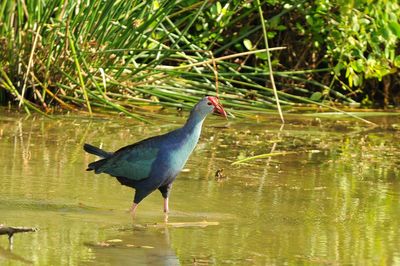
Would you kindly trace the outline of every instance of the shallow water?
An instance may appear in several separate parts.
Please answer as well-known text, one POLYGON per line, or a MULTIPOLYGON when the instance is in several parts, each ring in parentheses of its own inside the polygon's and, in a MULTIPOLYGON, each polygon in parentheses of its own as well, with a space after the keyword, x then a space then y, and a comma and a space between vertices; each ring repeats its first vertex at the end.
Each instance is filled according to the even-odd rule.
POLYGON ((332 117, 322 118, 289 116, 287 124, 282 130, 275 117, 263 117, 245 122, 211 117, 207 120, 200 143, 186 166, 175 182, 170 201, 169 223, 181 223, 209 221, 220 224, 203 227, 194 226, 174 227, 163 227, 162 197, 157 191, 144 200, 139 207, 134 223, 127 212, 133 198, 133 191, 106 175, 96 176, 84 168, 96 157, 83 153, 82 144, 88 142, 113 150, 144 138, 171 130, 184 121, 183 117, 173 116, 152 126, 139 124, 130 119, 90 119, 68 116, 53 120, 41 118, 27 118, 3 112, 0 116, 0 225, 38 227, 39 232, 14 235, 13 250, 9 249, 7 236, 0 236, 0 265, 144 265, 275 264, 330 264, 387 265, 400 264, 400 147, 399 116, 381 116, 368 118, 380 125, 376 128, 370 128, 354 120, 332 117), (245 157, 272 152, 291 152, 289 153, 236 165, 230 163, 245 157), (214 174, 219 169, 223 169, 224 179, 217 181, 214 174))

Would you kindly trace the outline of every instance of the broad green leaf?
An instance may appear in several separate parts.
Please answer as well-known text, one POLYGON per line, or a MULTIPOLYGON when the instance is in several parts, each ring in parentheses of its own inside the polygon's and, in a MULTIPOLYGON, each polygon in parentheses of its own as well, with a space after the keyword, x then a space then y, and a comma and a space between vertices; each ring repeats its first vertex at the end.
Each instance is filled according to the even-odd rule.
POLYGON ((260 53, 256 53, 256 57, 257 57, 263 60, 267 60, 268 56, 266 52, 258 52, 260 53))
POLYGON ((319 101, 321 99, 322 95, 322 93, 320 92, 315 92, 310 96, 310 100, 315 101, 319 101))
POLYGON ((249 39, 245 39, 244 38, 243 43, 247 50, 252 50, 253 48, 253 46, 250 40, 249 39))
POLYGON ((157 0, 153 0, 152 4, 153 10, 156 10, 160 8, 160 4, 157 0))
POLYGON ((339 62, 334 68, 335 69, 333 69, 336 76, 340 76, 340 75, 341 69, 342 71, 345 67, 345 65, 343 63, 339 62))
POLYGON ((351 62, 350 65, 353 69, 355 71, 359 73, 363 72, 365 68, 364 69, 364 64, 362 59, 358 59, 358 60, 351 62))
POLYGON ((360 85, 362 80, 359 75, 358 75, 354 73, 353 72, 352 77, 354 86, 358 86, 360 85))
POLYGON ((274 32, 271 32, 271 31, 267 33, 268 40, 269 39, 273 39, 276 35, 278 33, 274 32))
POLYGON ((220 2, 218 2, 216 3, 217 7, 217 14, 219 15, 220 14, 222 10, 222 6, 220 2))
POLYGON ((393 21, 389 23, 389 27, 392 32, 399 38, 400 38, 400 24, 395 21, 393 21))
POLYGON ((288 28, 284 25, 278 25, 276 28, 276 30, 281 31, 283 31, 287 29, 288 28))
POLYGON ((393 62, 396 67, 399 68, 400 68, 400 55, 399 55, 395 57, 394 62, 393 62))

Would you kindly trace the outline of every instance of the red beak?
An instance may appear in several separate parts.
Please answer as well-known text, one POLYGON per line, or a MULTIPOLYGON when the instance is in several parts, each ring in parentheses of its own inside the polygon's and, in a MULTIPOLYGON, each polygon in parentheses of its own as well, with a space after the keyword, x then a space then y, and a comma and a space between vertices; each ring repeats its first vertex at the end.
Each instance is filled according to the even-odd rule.
POLYGON ((208 95, 208 100, 213 104, 214 108, 214 113, 218 114, 226 118, 227 118, 227 114, 225 110, 224 110, 217 97, 209 96, 208 95))

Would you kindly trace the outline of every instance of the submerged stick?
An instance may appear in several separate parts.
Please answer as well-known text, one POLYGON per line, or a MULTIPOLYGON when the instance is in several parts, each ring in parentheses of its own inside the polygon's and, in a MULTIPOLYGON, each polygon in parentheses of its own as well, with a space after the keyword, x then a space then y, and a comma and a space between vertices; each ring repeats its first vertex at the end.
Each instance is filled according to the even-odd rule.
POLYGON ((321 151, 317 150, 310 150, 308 151, 288 151, 278 152, 274 152, 263 154, 258 155, 250 157, 247 157, 243 159, 241 159, 231 163, 231 165, 234 165, 257 159, 261 159, 268 158, 275 156, 285 155, 292 154, 305 153, 303 152, 310 153, 318 153, 321 151))
POLYGON ((11 247, 13 243, 13 235, 16 233, 31 232, 35 232, 39 229, 35 228, 25 227, 11 227, 0 225, 0 235, 8 235, 9 243, 11 247))
POLYGON ((219 225, 219 222, 211 221, 212 222, 206 221, 202 221, 198 222, 170 222, 162 223, 146 224, 145 227, 150 228, 160 228, 171 227, 175 228, 188 227, 203 227, 219 225))

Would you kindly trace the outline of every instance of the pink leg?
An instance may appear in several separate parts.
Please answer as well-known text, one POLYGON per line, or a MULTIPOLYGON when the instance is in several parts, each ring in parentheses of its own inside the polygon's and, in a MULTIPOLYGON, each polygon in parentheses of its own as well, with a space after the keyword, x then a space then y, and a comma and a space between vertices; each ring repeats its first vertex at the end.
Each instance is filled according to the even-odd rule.
POLYGON ((164 198, 164 212, 167 213, 169 212, 169 203, 168 198, 164 198))
POLYGON ((169 209, 168 198, 165 198, 164 201, 164 214, 165 214, 164 218, 164 222, 167 223, 168 221, 168 215, 169 209))
POLYGON ((135 216, 135 213, 138 205, 139 204, 133 203, 129 211, 131 214, 132 218, 136 217, 135 216))

